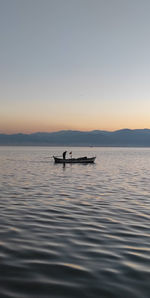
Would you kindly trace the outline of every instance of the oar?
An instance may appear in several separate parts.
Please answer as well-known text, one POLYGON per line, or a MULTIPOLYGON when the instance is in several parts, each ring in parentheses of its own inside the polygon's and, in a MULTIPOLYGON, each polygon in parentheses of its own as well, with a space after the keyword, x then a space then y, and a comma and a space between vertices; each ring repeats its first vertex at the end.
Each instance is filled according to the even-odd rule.
MULTIPOLYGON (((48 156, 46 157, 45 158, 45 159, 50 158, 51 159, 55 157, 53 156, 48 156)), ((58 157, 62 157, 62 155, 60 156, 55 156, 58 157)))
MULTIPOLYGON (((62 155, 58 156, 55 156, 56 157, 62 157, 62 155)), ((53 158, 54 156, 49 156, 51 157, 49 158, 53 158)))

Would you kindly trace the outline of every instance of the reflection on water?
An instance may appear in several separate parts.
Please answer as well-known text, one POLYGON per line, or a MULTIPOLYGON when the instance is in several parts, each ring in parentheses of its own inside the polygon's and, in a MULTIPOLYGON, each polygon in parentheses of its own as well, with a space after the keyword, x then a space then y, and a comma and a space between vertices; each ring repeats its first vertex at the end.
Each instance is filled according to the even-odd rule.
POLYGON ((150 206, 149 186, 150 168, 150 149, 116 148, 71 148, 75 157, 84 155, 91 156, 97 155, 95 164, 55 164, 49 156, 60 155, 64 148, 18 147, 0 147, 0 207, 1 211, 0 224, 0 261, 1 265, 0 286, 0 297, 20 298, 29 297, 103 297, 122 297, 149 298, 150 288, 149 282, 150 274, 150 206))

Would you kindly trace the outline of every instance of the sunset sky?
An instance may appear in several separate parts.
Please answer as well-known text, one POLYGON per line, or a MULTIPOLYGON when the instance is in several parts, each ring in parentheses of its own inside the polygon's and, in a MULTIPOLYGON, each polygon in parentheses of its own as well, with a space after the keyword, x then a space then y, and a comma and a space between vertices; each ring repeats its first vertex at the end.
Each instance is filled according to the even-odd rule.
POLYGON ((0 133, 15 133, 20 132, 29 133, 37 131, 54 131, 66 129, 81 130, 91 130, 95 129, 112 130, 127 128, 150 128, 150 0, 0 0, 0 133))

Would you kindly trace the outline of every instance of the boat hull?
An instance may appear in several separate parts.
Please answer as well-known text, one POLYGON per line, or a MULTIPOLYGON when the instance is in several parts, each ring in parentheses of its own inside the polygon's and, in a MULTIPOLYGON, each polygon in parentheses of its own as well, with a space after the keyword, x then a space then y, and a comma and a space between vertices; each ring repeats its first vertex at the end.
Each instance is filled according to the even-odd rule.
POLYGON ((83 164, 88 163, 94 163, 96 157, 88 158, 87 157, 73 158, 66 159, 60 158, 53 156, 55 163, 64 163, 62 164, 67 163, 72 163, 70 164, 77 163, 85 163, 83 164))

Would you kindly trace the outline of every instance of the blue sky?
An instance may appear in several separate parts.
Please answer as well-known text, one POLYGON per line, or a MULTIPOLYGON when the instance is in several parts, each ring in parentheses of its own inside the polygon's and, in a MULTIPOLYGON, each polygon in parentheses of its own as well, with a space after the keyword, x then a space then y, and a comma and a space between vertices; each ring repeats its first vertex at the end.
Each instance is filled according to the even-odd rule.
POLYGON ((76 129, 83 130, 102 129, 113 130, 123 128, 150 128, 150 119, 149 115, 150 107, 150 38, 150 1, 145 0, 47 0, 0 0, 0 38, 1 42, 0 61, 0 132, 6 132, 10 133, 17 132, 50 131, 65 129, 76 129))

